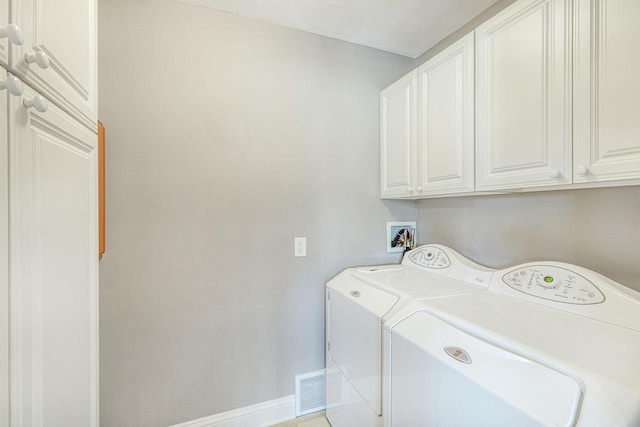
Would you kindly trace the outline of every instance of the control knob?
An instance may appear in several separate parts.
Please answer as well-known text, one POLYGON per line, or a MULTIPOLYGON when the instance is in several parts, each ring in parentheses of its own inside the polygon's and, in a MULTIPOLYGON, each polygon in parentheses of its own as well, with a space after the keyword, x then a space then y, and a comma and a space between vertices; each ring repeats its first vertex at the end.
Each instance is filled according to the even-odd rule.
POLYGON ((536 279, 536 284, 541 287, 547 289, 555 289, 561 286, 562 281, 559 279, 549 275, 539 275, 536 279))

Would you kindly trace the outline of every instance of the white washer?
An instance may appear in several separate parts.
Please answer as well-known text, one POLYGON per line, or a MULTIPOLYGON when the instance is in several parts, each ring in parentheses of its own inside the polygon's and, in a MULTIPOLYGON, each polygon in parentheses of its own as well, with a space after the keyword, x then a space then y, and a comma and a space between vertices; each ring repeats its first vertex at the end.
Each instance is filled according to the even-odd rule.
POLYGON ((401 265, 390 265, 347 269, 326 284, 326 367, 326 414, 333 427, 382 426, 382 322, 416 298, 427 299, 481 292, 486 291, 493 271, 470 261, 451 249, 440 245, 426 245, 407 253, 401 265))
POLYGON ((539 262, 525 264, 495 272, 487 292, 456 296, 444 299, 416 301, 406 306, 385 324, 385 377, 389 379, 389 386, 385 393, 385 402, 390 407, 385 413, 385 427, 423 426, 640 426, 640 294, 587 269, 558 262, 539 262))

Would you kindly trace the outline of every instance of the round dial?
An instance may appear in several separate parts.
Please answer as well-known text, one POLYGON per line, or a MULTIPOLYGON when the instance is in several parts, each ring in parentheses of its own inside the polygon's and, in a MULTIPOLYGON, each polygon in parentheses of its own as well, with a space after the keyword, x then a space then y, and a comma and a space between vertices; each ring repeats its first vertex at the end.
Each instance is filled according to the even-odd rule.
POLYGON ((536 283, 537 285, 546 289, 553 289, 557 288, 561 285, 562 281, 561 280, 550 275, 539 275, 536 279, 536 283))
POLYGON ((448 267, 452 264, 445 252, 436 247, 424 247, 410 252, 409 258, 416 264, 423 267, 439 269, 448 267))

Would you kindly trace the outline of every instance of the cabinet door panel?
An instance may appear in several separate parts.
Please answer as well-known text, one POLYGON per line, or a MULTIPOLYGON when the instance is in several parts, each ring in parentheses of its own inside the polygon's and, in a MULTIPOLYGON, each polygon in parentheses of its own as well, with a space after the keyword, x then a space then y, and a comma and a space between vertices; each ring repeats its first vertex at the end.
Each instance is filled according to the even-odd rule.
POLYGON ((22 27, 25 37, 25 45, 13 47, 11 57, 11 67, 35 88, 75 117, 92 130, 97 128, 97 73, 96 0, 12 0, 12 13, 15 21, 22 27), (42 51, 50 57, 50 68, 42 69, 35 64, 28 65, 24 58, 25 52, 42 51))
POLYGON ((474 142, 473 45, 473 32, 418 68, 418 191, 426 195, 474 191, 474 142))
MULTIPOLYGON (((9 0, 0 0, 0 27, 5 27, 9 22, 9 0)), ((5 39, 0 39, 0 65, 8 65, 8 59, 9 55, 8 48, 8 42, 7 38, 3 38, 5 39)))
POLYGON ((517 2, 478 28, 476 32, 477 78, 477 109, 478 150, 477 189, 486 190, 566 184, 571 182, 571 97, 570 30, 571 2, 562 0, 529 0, 517 2))
POLYGON ((381 177, 381 197, 396 197, 409 196, 415 194, 414 186, 416 181, 415 172, 416 106, 416 71, 414 70, 381 92, 381 133, 381 165, 380 169, 381 177))
POLYGON ((640 178, 640 80, 640 52, 637 48, 637 41, 640 37, 640 3, 636 0, 579 0, 576 5, 577 27, 578 36, 575 54, 574 182, 587 182, 640 178))
MULTIPOLYGON (((97 206, 96 135, 51 104, 47 113, 37 113, 22 106, 20 98, 11 98, 9 110, 11 242, 10 276, 11 298, 11 402, 12 426, 62 425, 77 427, 98 425, 97 378, 97 206)), ((36 93, 26 88, 24 97, 32 97, 36 93)))
MULTIPOLYGON (((8 244, 9 240, 8 231, 8 152, 7 139, 8 135, 7 122, 8 109, 7 102, 8 98, 7 91, 0 91, 0 426, 9 426, 9 420, 9 324, 8 297, 9 293, 8 280, 8 244)), ((0 80, 6 79, 7 75, 6 70, 0 66, 0 80)))

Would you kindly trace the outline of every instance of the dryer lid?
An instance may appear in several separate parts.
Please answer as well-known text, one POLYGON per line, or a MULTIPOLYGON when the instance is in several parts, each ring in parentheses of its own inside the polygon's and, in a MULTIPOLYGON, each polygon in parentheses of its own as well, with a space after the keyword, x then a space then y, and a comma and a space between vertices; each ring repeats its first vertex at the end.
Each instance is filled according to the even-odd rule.
MULTIPOLYGON (((417 309, 440 319, 460 330, 480 339, 561 371, 570 373, 584 385, 584 396, 581 408, 581 414, 588 413, 593 419, 595 413, 604 421, 592 425, 637 425, 640 414, 640 373, 635 362, 640 354, 640 333, 635 330, 518 299, 492 292, 485 292, 424 301, 417 305, 417 309)), ((397 318, 401 317, 404 313, 398 313, 397 318)))
POLYGON ((425 312, 416 312, 393 327, 392 332, 390 357, 392 366, 391 411, 393 425, 469 425, 572 426, 575 422, 582 393, 579 385, 573 378, 542 364, 515 354, 474 337, 425 312))

